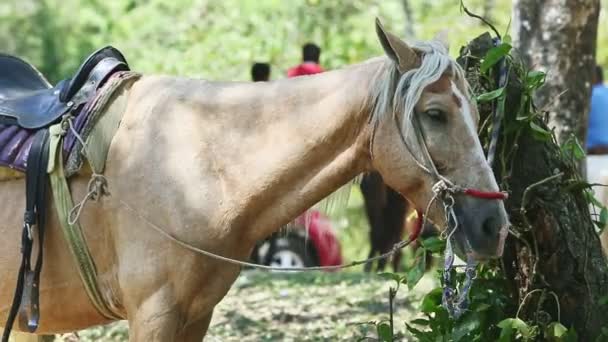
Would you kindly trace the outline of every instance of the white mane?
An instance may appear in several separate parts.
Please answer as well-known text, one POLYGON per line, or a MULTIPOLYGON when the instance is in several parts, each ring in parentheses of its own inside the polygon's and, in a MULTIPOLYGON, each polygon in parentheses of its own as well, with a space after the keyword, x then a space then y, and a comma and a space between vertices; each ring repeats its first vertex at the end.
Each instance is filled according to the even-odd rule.
MULTIPOLYGON (((444 45, 437 41, 427 41, 425 42, 417 42, 410 45, 414 50, 421 52, 422 61, 420 67, 409 70, 402 75, 398 71, 395 63, 389 60, 388 61, 377 79, 373 84, 372 93, 374 105, 370 122, 375 126, 385 115, 403 115, 400 128, 406 136, 414 112, 414 108, 426 86, 435 82, 447 71, 451 71, 456 80, 465 80, 465 73, 461 66, 449 56, 444 45)), ((464 89, 464 93, 468 93, 468 89, 464 89)))

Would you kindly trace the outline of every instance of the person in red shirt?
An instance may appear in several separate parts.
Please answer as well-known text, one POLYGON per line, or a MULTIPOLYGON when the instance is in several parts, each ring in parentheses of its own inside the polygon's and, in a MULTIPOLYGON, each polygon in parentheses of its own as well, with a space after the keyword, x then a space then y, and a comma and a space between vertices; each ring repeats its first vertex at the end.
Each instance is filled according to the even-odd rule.
POLYGON ((295 77, 305 75, 310 75, 320 73, 325 70, 319 65, 319 60, 321 51, 320 47, 312 43, 308 43, 303 46, 302 52, 303 58, 303 63, 288 70, 287 77, 295 77))

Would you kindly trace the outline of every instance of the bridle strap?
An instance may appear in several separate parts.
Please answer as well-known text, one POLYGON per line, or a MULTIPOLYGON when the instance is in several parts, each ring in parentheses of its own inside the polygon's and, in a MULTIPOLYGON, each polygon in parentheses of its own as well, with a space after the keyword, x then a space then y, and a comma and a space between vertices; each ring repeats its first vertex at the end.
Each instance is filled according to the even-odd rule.
POLYGON ((492 200, 504 200, 508 197, 505 192, 485 191, 477 189, 466 188, 455 185, 448 179, 444 176, 440 174, 430 154, 423 131, 420 124, 418 116, 414 113, 412 120, 412 128, 416 136, 416 139, 424 158, 426 163, 421 162, 416 155, 403 134, 398 116, 394 114, 394 119, 397 126, 397 130, 401 141, 419 167, 433 178, 435 183, 435 187, 441 183, 440 189, 452 194, 461 193, 476 198, 492 200), (428 167, 424 164, 431 165, 428 167))

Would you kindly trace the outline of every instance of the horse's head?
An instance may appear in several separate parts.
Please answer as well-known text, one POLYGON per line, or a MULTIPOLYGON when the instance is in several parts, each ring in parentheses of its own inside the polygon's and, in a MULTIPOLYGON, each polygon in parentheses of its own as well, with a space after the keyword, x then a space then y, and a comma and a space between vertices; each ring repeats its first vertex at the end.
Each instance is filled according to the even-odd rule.
POLYGON ((437 199, 428 212, 429 218, 441 227, 446 227, 446 212, 443 203, 454 200, 453 208, 459 224, 454 234, 459 253, 477 259, 501 256, 508 225, 508 218, 502 201, 494 199, 484 199, 457 191, 450 193, 446 189, 456 190, 466 188, 487 192, 499 192, 498 187, 491 169, 485 158, 477 133, 479 118, 475 103, 470 94, 463 70, 447 53, 447 47, 440 41, 425 42, 410 46, 384 29, 377 20, 376 27, 379 39, 390 61, 374 82, 374 107, 372 115, 373 132, 371 145, 372 165, 383 177, 387 184, 401 193, 420 210, 425 210, 432 199, 437 199))

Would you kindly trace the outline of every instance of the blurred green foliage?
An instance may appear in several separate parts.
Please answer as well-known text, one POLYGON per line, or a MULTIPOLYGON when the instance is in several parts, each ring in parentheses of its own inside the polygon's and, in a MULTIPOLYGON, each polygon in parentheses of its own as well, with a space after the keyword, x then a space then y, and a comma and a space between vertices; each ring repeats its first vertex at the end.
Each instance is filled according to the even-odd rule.
MULTIPOLYGON (((0 4, 0 52, 19 55, 32 62, 54 82, 71 73, 86 55, 105 44, 112 44, 123 51, 134 69, 148 73, 164 73, 225 80, 249 80, 249 66, 255 61, 269 61, 273 67, 273 78, 282 78, 287 68, 298 63, 300 59, 300 46, 307 41, 314 41, 323 48, 322 64, 330 69, 361 61, 381 53, 374 31, 373 20, 379 16, 388 28, 401 35, 410 28, 418 39, 428 39, 441 29, 449 30, 453 54, 457 53, 458 47, 485 29, 479 22, 463 15, 456 0, 408 0, 411 22, 407 22, 402 0, 289 0, 111 0, 3 0, 0 4)), ((506 31, 511 18, 511 0, 467 0, 466 5, 474 12, 488 15, 501 31, 506 31), (487 3, 494 3, 493 7, 486 9, 487 3)), ((608 66, 608 25, 600 25, 599 60, 608 66)), ((605 1, 602 21, 606 16, 605 1)))

